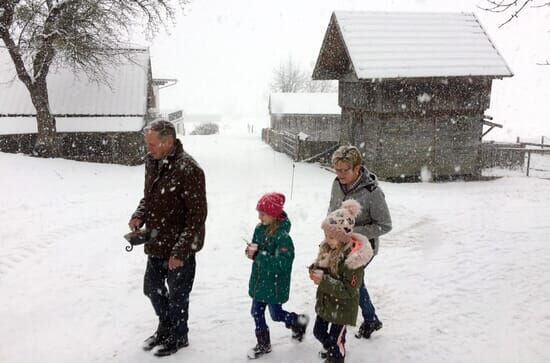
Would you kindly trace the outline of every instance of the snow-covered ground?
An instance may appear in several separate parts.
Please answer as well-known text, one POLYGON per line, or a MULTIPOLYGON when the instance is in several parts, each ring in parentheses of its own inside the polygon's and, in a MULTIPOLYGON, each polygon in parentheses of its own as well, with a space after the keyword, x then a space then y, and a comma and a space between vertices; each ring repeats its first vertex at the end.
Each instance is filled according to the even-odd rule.
MULTIPOLYGON (((395 184, 381 183, 393 216, 394 230, 382 239, 380 253, 368 270, 368 286, 384 326, 370 341, 354 339, 355 328, 348 329, 348 362, 550 362, 550 181, 519 174, 485 182, 395 184)), ((146 258, 140 248, 127 254, 122 236, 127 230, 127 222, 142 193, 143 166, 129 167, 43 159, 0 153, 0 229, 0 362, 12 363, 85 362, 159 362, 158 358, 140 350, 141 343, 155 328, 154 312, 141 290, 146 258)), ((190 346, 163 362, 244 362, 246 351, 255 344, 247 287, 250 263, 243 255, 244 238, 249 238, 257 221, 255 202, 264 191, 281 191, 288 195, 286 208, 293 223, 292 234, 296 248, 291 295, 285 308, 314 315, 315 286, 307 278, 305 266, 313 259, 322 234, 319 226, 325 214, 333 175, 315 165, 294 163, 285 156, 274 152, 255 135, 247 134, 245 130, 227 128, 218 136, 183 136, 184 147, 200 162, 206 172, 209 207, 205 248, 198 255, 198 268, 190 305, 190 346), (290 199, 293 169, 294 187, 290 199)), ((261 362, 316 362, 319 345, 309 330, 304 343, 292 344, 289 331, 269 320, 274 348, 261 362)))

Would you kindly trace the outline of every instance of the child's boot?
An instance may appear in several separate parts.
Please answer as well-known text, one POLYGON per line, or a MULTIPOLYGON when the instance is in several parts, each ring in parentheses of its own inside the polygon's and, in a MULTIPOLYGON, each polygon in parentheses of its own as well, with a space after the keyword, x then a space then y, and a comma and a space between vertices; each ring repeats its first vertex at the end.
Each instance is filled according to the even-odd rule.
POLYGON ((268 329, 264 331, 256 331, 257 345, 249 351, 247 355, 249 359, 256 359, 266 354, 271 352, 270 335, 268 329))
POLYGON ((333 357, 329 357, 323 362, 326 363, 345 363, 344 357, 337 358, 333 357))
POLYGON ((291 326, 292 332, 292 339, 297 341, 300 342, 302 341, 306 331, 307 326, 309 322, 309 318, 308 316, 304 314, 300 314, 299 316, 298 314, 296 321, 292 327, 291 326))

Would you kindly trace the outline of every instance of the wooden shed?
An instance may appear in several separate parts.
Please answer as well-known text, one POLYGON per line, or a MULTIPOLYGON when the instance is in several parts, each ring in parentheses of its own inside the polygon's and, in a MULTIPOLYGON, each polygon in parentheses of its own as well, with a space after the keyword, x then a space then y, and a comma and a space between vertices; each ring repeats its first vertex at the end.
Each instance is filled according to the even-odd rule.
POLYGON ((341 111, 338 105, 338 93, 271 93, 269 100, 270 128, 277 132, 286 131, 293 134, 307 134, 309 140, 322 141, 338 141, 340 137, 340 115, 341 111))
MULTIPOLYGON (((147 123, 158 115, 159 107, 159 88, 169 80, 154 80, 152 74, 149 50, 145 48, 128 49, 128 55, 106 68, 108 84, 97 83, 89 80, 85 74, 63 65, 48 74, 48 88, 51 111, 56 121, 57 134, 61 139, 61 156, 70 159, 99 162, 116 163, 133 165, 143 162, 144 150, 142 130, 147 123)), ((0 48, 0 130, 0 151, 31 154, 37 131, 36 111, 32 103, 27 89, 17 78, 13 64, 6 51, 0 48)))
POLYGON ((340 142, 354 144, 363 150, 367 166, 383 178, 418 177, 425 168, 434 177, 465 175, 479 175, 481 168, 479 158, 485 110, 489 108, 492 80, 514 75, 473 13, 333 12, 313 73, 313 80, 339 80, 339 104, 342 110, 340 142))

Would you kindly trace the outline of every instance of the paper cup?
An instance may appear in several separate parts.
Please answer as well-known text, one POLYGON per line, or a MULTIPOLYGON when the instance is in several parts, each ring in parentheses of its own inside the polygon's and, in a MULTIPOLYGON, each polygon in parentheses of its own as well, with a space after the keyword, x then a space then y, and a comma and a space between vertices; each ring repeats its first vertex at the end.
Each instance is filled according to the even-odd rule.
POLYGON ((247 247, 247 254, 249 258, 252 258, 258 249, 258 245, 254 243, 250 243, 247 247))
POLYGON ((314 275, 320 278, 322 278, 324 273, 324 271, 320 269, 314 269, 312 272, 314 275))

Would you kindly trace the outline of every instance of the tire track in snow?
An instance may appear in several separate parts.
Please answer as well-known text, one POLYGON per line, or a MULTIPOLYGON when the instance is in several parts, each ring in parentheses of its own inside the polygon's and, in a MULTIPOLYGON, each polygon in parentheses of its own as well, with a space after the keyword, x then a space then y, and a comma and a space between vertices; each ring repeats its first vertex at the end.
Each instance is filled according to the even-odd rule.
POLYGON ((115 215, 102 216, 101 218, 90 219, 84 218, 77 223, 63 225, 62 227, 53 229, 32 238, 29 236, 23 239, 20 239, 18 244, 13 246, 7 246, 7 252, 0 254, 0 280, 10 272, 25 264, 29 259, 34 263, 40 262, 50 250, 52 252, 52 245, 59 242, 70 238, 91 225, 100 224, 115 217, 115 215))

